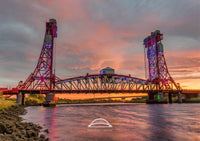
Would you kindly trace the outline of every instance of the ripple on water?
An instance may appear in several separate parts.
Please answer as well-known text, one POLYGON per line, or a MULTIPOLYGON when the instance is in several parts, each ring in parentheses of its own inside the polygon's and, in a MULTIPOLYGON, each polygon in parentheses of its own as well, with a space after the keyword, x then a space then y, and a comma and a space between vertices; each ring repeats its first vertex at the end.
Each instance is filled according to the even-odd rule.
POLYGON ((200 119, 200 115, 198 111, 200 104, 171 104, 157 105, 135 104, 113 104, 86 104, 82 105, 80 104, 76 105, 75 104, 71 105, 59 105, 55 108, 42 107, 36 106, 26 108, 28 112, 22 117, 27 121, 31 121, 43 125, 45 129, 48 128, 50 133, 47 135, 53 140, 59 141, 64 140, 106 140, 110 141, 115 140, 200 140, 200 125, 199 127, 200 119), (112 126, 112 129, 106 130, 101 129, 89 130, 88 126, 95 118, 103 118, 109 121, 112 126))

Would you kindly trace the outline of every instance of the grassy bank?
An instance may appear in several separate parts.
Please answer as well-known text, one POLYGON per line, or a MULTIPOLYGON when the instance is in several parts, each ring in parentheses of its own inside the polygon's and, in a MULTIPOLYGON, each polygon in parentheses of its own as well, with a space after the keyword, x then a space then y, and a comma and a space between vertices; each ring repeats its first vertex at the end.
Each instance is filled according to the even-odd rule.
POLYGON ((4 100, 0 99, 0 110, 5 109, 7 109, 13 106, 16 106, 17 105, 16 102, 8 100, 4 100))
POLYGON ((135 98, 137 99, 133 99, 129 101, 126 101, 126 103, 146 103, 146 98, 135 98))
POLYGON ((183 99, 183 103, 200 103, 200 97, 197 97, 197 98, 183 99))
MULTIPOLYGON (((67 99, 57 98, 56 104, 73 104, 90 103, 146 103, 146 97, 143 97, 139 98, 132 98, 131 100, 113 99, 100 99, 80 100, 75 100, 67 99)), ((28 97, 26 97, 25 101, 25 105, 27 106, 42 105, 45 100, 45 99, 44 95, 40 94, 33 94, 28 97)), ((16 105, 15 101, 17 100, 15 99, 11 99, 9 97, 7 101, 3 100, 0 99, 0 109, 10 107, 8 106, 16 105)), ((196 97, 198 98, 184 99, 183 97, 183 103, 200 103, 200 97, 196 97)), ((172 97, 172 103, 178 103, 178 97, 172 97)), ((166 99, 168 99, 168 96, 163 97, 166 99)))
POLYGON ((87 103, 146 103, 146 98, 136 98, 136 99, 134 98, 131 100, 113 99, 98 99, 84 100, 85 99, 81 100, 76 100, 64 99, 60 99, 58 98, 56 102, 58 104, 72 104, 87 103))
POLYGON ((72 104, 87 103, 110 103, 119 102, 123 102, 120 100, 113 100, 109 99, 97 100, 77 100, 63 99, 59 99, 55 102, 58 104, 72 104))
POLYGON ((43 105, 41 104, 45 101, 45 97, 41 94, 30 94, 30 96, 28 97, 26 97, 25 101, 25 105, 29 106, 38 105, 43 105))
POLYGON ((6 99, 2 96, 2 92, 0 90, 0 110, 5 109, 6 109, 12 106, 16 106, 17 105, 15 101, 9 100, 4 100, 6 99))

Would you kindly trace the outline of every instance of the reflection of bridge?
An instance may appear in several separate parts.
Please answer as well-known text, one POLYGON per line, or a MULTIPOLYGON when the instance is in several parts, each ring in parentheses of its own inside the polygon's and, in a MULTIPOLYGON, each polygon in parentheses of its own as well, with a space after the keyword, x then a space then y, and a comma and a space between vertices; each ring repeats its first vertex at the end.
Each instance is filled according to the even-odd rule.
MULTIPOLYGON (((45 34, 43 47, 41 52, 39 58, 37 65, 33 73, 32 72, 25 82, 20 81, 17 87, 10 90, 4 90, 4 94, 17 94, 19 100, 22 95, 23 99, 26 93, 37 93, 46 94, 46 99, 48 104, 53 98, 55 93, 148 93, 150 101, 163 101, 163 94, 168 92, 169 98, 169 103, 171 100, 171 95, 175 94, 179 95, 179 100, 181 103, 181 92, 184 93, 184 90, 181 90, 179 84, 175 82, 168 72, 167 65, 164 57, 163 48, 161 41, 163 38, 163 34, 160 33, 160 31, 156 31, 146 38, 145 37, 144 43, 146 51, 145 55, 147 54, 146 58, 148 63, 148 80, 138 78, 124 75, 112 74, 88 74, 84 76, 74 77, 75 78, 62 79, 58 78, 55 74, 55 70, 53 62, 54 44, 54 40, 57 36, 57 29, 56 20, 50 18, 50 21, 46 23, 46 34, 45 34)), ((187 93, 191 93, 193 91, 187 91, 187 93)))

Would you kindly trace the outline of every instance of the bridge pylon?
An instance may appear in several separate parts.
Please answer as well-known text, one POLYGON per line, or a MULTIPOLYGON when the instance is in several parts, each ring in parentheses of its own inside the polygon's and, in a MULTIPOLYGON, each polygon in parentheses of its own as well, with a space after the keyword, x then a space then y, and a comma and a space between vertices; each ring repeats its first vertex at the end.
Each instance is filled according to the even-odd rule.
POLYGON ((33 90, 37 89, 42 90, 50 90, 54 89, 55 85, 55 75, 53 71, 53 61, 54 43, 54 38, 58 37, 57 36, 57 29, 56 20, 54 19, 50 19, 49 22, 46 22, 46 31, 44 39, 43 45, 38 61, 37 65, 33 73, 31 73, 25 82, 20 81, 17 87, 18 89, 23 90, 33 89, 33 90))
POLYGON ((55 87, 55 69, 52 68, 54 67, 53 64, 54 44, 54 38, 58 37, 57 36, 57 24, 55 19, 51 19, 47 22, 46 23, 46 28, 44 40, 43 45, 38 61, 37 65, 33 73, 31 73, 25 82, 21 81, 19 83, 17 87, 20 90, 48 90, 50 91, 54 89, 55 87))
MULTIPOLYGON (((156 91, 157 89, 158 93, 149 93, 149 100, 151 100, 155 102, 155 100, 158 100, 163 102, 166 103, 166 100, 162 99, 164 98, 164 91, 167 91, 180 90, 180 86, 178 82, 177 84, 171 76, 168 70, 166 61, 165 61, 163 44, 162 44, 161 40, 163 40, 163 35, 159 30, 155 30, 157 31, 151 33, 151 35, 145 38, 144 41, 145 51, 145 55, 147 55, 147 58, 145 56, 145 67, 146 65, 146 59, 147 59, 148 65, 148 81, 152 82, 152 83, 156 84, 156 91)), ((171 99, 168 100, 171 101, 171 99)), ((147 73, 147 70, 145 70, 146 71, 147 73)))

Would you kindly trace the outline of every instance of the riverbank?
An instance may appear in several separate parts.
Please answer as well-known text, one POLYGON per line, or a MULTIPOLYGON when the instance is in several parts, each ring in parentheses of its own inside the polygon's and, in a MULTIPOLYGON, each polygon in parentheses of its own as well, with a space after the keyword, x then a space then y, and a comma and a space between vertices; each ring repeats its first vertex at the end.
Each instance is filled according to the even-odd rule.
POLYGON ((30 122, 22 122, 23 119, 20 117, 19 116, 26 113, 26 111, 24 108, 24 106, 20 106, 16 104, 14 104, 12 105, 6 106, 6 108, 2 108, 0 111, 0 140, 3 141, 19 141, 28 140, 43 141, 47 141, 48 139, 43 134, 39 135, 39 133, 42 128, 41 126, 34 124, 30 122))
POLYGON ((200 103, 200 97, 197 97, 197 98, 183 99, 183 103, 200 103))
POLYGON ((77 100, 63 99, 58 99, 56 102, 56 104, 74 104, 89 103, 119 103, 123 101, 119 100, 113 100, 109 99, 95 100, 96 99, 84 100, 85 99, 81 100, 77 100))
MULTIPOLYGON (((128 99, 115 98, 113 99, 109 98, 105 99, 96 98, 98 99, 73 99, 75 100, 69 99, 65 99, 57 97, 55 103, 58 104, 73 104, 90 103, 146 103, 146 101, 147 97, 143 97, 128 99)), ((25 101, 25 105, 30 106, 42 106, 45 101, 45 99, 44 95, 40 94, 32 94, 28 96, 30 97, 26 97, 25 101)), ((200 103, 200 97, 195 97, 197 98, 184 99, 183 97, 182 103, 200 103)), ((172 97, 172 103, 178 103, 178 97, 172 97)), ((168 96, 165 96, 165 99, 168 99, 168 96)), ((11 99, 14 101, 16 101, 16 99, 11 99)))
POLYGON ((6 109, 12 106, 16 106, 17 105, 16 102, 8 100, 3 100, 1 97, 0 100, 0 110, 5 109, 6 109))
MULTIPOLYGON (((142 97, 144 98, 134 98, 130 100, 122 99, 84 99, 74 100, 68 99, 56 98, 57 100, 55 101, 57 105, 58 104, 74 104, 91 103, 146 103, 146 98, 142 97)), ((45 100, 44 96, 37 94, 39 95, 35 95, 27 97, 26 97, 25 101, 25 105, 28 106, 42 106, 45 100)), ((183 98, 182 103, 200 103, 200 97, 195 97, 197 98, 184 99, 183 98)), ((177 97, 173 97, 172 99, 172 103, 178 103, 178 99, 177 97)), ((12 99, 12 101, 16 101, 16 99, 12 99)), ((168 99, 168 97, 165 97, 165 99, 168 99)), ((0 108, 1 110, 1 105, 0 108)))
MULTIPOLYGON (((56 104, 74 104, 89 103, 146 103, 146 98, 135 98, 137 99, 127 100, 121 100, 105 99, 97 99, 83 100, 85 99, 81 100, 77 100, 63 99, 58 99, 56 102, 56 104)), ((200 103, 200 99, 198 96, 197 98, 185 99, 183 99, 182 103, 200 103)), ((178 98, 172 98, 172 103, 178 103, 178 98)), ((166 97, 165 99, 167 99, 166 97)))

